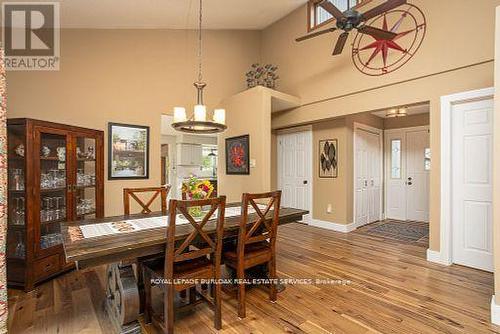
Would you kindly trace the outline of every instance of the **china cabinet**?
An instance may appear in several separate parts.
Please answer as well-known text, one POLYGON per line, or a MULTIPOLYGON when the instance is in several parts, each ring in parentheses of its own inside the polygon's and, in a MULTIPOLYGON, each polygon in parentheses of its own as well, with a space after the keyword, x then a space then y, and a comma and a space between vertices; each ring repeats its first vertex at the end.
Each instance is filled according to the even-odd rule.
POLYGON ((9 172, 8 193, 8 214, 7 273, 9 286, 22 288, 26 291, 31 291, 36 284, 73 267, 73 263, 66 263, 62 245, 60 222, 104 217, 103 203, 104 195, 104 173, 103 132, 94 130, 29 119, 8 119, 8 168, 9 172))

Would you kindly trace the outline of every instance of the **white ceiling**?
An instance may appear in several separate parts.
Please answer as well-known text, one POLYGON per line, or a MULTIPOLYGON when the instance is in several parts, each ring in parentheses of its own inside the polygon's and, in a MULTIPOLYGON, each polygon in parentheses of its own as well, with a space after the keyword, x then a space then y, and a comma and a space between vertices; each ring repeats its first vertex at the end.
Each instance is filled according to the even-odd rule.
MULTIPOLYGON (((407 114, 410 115, 414 115, 428 113, 430 112, 430 105, 428 104, 422 104, 420 105, 415 105, 406 107, 407 109, 407 114)), ((389 108, 391 109, 376 111, 377 112, 372 112, 372 114, 382 118, 386 118, 387 113, 394 108, 389 108)))
MULTIPOLYGON (((60 2, 61 14, 61 28, 94 28, 98 29, 125 28, 191 29, 197 27, 199 0, 65 0, 60 2)), ((307 2, 307 0, 204 0, 203 4, 204 8, 204 27, 208 29, 262 29, 273 23, 307 2)), ((27 3, 34 0, 19 0, 27 3)))

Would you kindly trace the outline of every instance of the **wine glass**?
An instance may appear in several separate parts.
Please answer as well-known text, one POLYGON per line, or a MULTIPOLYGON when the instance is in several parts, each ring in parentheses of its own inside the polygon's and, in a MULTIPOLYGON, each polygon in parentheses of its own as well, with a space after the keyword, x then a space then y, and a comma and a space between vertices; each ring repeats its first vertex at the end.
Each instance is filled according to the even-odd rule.
POLYGON ((15 256, 19 258, 24 258, 25 256, 25 245, 23 241, 22 231, 18 231, 18 232, 16 235, 17 242, 15 250, 15 256))
POLYGON ((25 223, 25 201, 24 197, 19 197, 21 198, 16 198, 16 219, 15 224, 18 225, 24 225, 25 223))

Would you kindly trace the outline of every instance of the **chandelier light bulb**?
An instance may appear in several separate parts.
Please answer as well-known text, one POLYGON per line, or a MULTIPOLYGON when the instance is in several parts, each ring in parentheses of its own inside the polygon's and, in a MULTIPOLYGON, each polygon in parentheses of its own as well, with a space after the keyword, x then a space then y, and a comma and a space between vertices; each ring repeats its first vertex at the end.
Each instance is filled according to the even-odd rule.
POLYGON ((220 124, 225 124, 225 109, 215 109, 214 112, 213 117, 213 121, 220 124))
POLYGON ((185 122, 187 119, 186 112, 185 108, 181 107, 174 107, 174 123, 179 122, 185 122))
POLYGON ((194 120, 203 122, 206 121, 206 106, 204 105, 195 105, 194 110, 194 120))

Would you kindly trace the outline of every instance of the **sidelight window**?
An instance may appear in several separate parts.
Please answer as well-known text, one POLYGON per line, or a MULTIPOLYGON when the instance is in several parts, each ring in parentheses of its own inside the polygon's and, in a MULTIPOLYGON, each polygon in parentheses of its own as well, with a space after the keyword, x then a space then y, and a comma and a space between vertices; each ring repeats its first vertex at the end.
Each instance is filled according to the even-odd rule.
POLYGON ((424 155, 424 168, 426 171, 430 171, 431 167, 431 149, 429 148, 425 148, 424 155))
POLYGON ((394 179, 401 179, 401 139, 395 139, 391 140, 391 178, 394 179))

